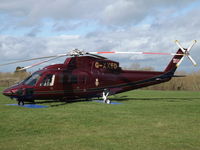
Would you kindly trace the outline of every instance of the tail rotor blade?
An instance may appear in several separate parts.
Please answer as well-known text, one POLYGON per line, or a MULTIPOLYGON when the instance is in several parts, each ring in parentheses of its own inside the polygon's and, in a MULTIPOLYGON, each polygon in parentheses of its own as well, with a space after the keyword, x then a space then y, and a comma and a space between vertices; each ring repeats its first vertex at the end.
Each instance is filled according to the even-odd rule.
MULTIPOLYGON (((195 60, 191 57, 189 51, 193 48, 194 44, 198 41, 195 40, 192 42, 190 46, 186 49, 183 48, 180 44, 178 40, 175 41, 175 42, 182 51, 183 52, 185 56, 187 56, 190 61, 191 61, 194 66, 197 66, 197 64, 195 60)), ((177 65, 178 67, 181 63, 184 57, 177 63, 177 65)))
POLYGON ((195 66, 197 66, 197 64, 195 60, 189 55, 187 55, 187 56, 193 64, 195 66))
POLYGON ((194 45, 195 44, 197 43, 197 40, 194 40, 190 46, 188 47, 187 51, 189 52, 192 48, 194 45))
POLYGON ((183 56, 178 63, 176 64, 177 68, 182 62, 184 58, 183 56))
POLYGON ((175 42, 180 49, 181 49, 184 54, 185 52, 184 48, 180 45, 180 44, 178 40, 175 41, 175 42))

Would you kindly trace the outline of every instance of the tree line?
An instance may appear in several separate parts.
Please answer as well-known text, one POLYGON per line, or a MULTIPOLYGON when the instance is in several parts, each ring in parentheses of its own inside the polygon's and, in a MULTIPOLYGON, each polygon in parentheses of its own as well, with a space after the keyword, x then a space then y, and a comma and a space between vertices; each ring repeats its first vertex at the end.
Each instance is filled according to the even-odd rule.
POLYGON ((21 71, 18 71, 23 67, 16 67, 16 70, 12 73, 6 73, 0 72, 0 87, 8 87, 17 83, 21 81, 22 80, 23 80, 29 76, 30 76, 31 73, 29 73, 25 70, 21 71))
POLYGON ((200 91, 200 71, 196 72, 187 74, 185 77, 176 77, 171 79, 170 81, 156 85, 150 86, 151 87, 147 87, 144 89, 155 90, 173 90, 180 91, 178 90, 187 91, 200 91))

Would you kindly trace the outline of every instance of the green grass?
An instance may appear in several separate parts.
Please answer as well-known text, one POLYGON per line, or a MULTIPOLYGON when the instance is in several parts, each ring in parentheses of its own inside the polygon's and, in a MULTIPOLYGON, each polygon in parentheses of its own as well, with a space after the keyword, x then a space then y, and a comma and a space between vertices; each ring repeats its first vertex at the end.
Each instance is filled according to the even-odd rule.
POLYGON ((94 102, 58 103, 45 103, 51 107, 39 109, 35 109, 13 106, 7 106, 4 104, 17 103, 5 97, 0 94, 0 150, 24 150, 31 149, 52 150, 52 149, 59 150, 92 150, 96 149, 109 150, 130 150, 134 149, 139 150, 196 150, 200 149, 200 92, 184 92, 162 91, 151 91, 137 90, 118 95, 112 98, 124 104, 121 105, 108 105, 94 102))

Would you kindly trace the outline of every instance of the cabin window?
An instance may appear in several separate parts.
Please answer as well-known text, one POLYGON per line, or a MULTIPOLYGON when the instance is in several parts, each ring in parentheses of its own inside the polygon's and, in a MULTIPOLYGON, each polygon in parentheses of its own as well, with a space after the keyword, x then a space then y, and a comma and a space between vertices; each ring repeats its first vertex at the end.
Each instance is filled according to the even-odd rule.
POLYGON ((55 75, 53 74, 49 74, 45 76, 41 84, 39 85, 42 86, 53 86, 55 81, 55 75))
POLYGON ((42 74, 37 72, 33 74, 22 82, 26 85, 32 86, 36 86, 35 85, 41 76, 41 75, 42 74))

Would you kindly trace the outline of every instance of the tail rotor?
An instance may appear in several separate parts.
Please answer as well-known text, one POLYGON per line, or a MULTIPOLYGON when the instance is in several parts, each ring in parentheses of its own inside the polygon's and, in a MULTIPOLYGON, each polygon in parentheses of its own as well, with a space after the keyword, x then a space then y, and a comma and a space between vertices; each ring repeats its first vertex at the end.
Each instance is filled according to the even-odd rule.
MULTIPOLYGON (((181 50, 184 54, 184 56, 187 56, 190 61, 191 61, 194 66, 197 66, 197 64, 195 60, 191 57, 190 53, 189 53, 192 48, 197 42, 195 39, 187 49, 183 48, 178 40, 175 41, 175 42, 177 45, 181 50)), ((184 58, 183 56, 181 59, 177 64, 178 67, 182 62, 184 58)))

